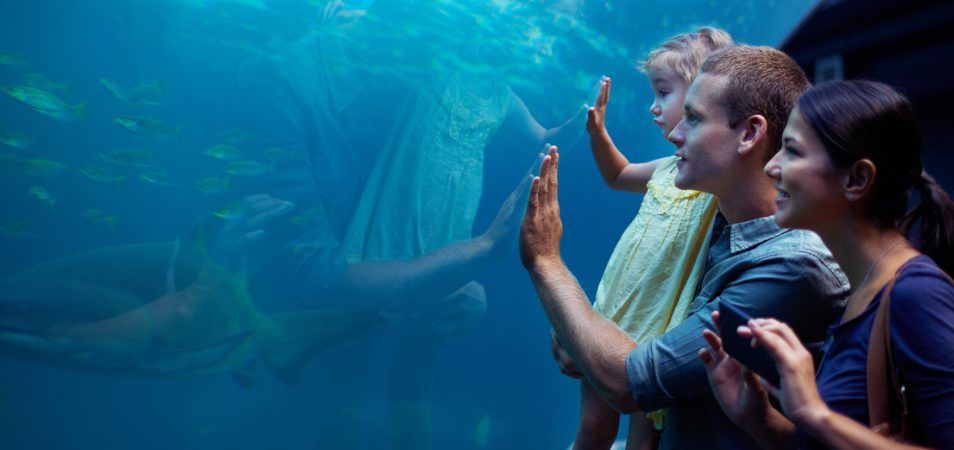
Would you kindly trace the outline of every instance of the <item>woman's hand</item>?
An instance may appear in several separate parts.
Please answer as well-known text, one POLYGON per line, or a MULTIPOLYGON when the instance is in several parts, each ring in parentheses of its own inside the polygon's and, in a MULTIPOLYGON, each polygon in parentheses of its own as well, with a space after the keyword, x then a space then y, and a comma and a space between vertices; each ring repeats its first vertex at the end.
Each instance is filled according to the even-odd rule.
MULTIPOLYGON (((713 393, 723 410, 732 421, 742 427, 764 422, 772 407, 769 402, 766 390, 760 383, 760 378, 726 353, 722 347, 720 337, 710 330, 704 330, 703 335, 711 347, 711 351, 703 348, 699 350, 699 355, 705 366, 707 374, 713 393)), ((719 311, 712 311, 712 317, 718 328, 719 324, 719 311)))
POLYGON ((751 319, 746 327, 740 327, 739 334, 744 337, 753 339, 753 343, 764 348, 775 361, 780 375, 780 389, 771 388, 772 394, 780 400, 786 416, 797 425, 805 425, 819 420, 831 413, 821 398, 815 383, 815 372, 812 356, 789 326, 774 319, 751 319))

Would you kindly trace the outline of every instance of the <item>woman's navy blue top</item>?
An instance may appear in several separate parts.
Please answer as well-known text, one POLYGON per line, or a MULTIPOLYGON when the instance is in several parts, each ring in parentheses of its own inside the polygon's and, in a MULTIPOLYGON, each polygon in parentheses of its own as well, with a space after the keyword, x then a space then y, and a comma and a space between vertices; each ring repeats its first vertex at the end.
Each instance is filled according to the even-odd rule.
MULTIPOLYGON (((935 448, 954 448, 954 286, 929 257, 922 255, 911 259, 899 269, 899 275, 891 294, 889 324, 894 361, 905 387, 909 410, 909 423, 911 435, 920 443, 935 448)), ((862 314, 846 322, 833 325, 822 349, 823 359, 816 376, 816 381, 821 397, 832 410, 869 426, 866 384, 866 367, 869 338, 877 310, 885 293, 883 287, 862 314)), ((800 448, 825 448, 804 432, 799 432, 800 448)), ((900 416, 900 405, 892 405, 892 416, 896 418, 900 416)))

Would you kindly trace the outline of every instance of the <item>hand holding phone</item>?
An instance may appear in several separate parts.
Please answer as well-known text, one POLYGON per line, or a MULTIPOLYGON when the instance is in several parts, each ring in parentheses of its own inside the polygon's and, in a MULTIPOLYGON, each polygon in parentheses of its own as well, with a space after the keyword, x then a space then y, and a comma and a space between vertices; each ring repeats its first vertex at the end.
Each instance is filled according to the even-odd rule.
POLYGON ((771 357, 764 348, 752 348, 749 340, 740 336, 737 331, 738 327, 747 324, 751 317, 739 308, 723 301, 720 301, 719 309, 720 333, 723 348, 727 354, 731 356, 764 379, 771 385, 778 387, 780 380, 775 361, 771 357))

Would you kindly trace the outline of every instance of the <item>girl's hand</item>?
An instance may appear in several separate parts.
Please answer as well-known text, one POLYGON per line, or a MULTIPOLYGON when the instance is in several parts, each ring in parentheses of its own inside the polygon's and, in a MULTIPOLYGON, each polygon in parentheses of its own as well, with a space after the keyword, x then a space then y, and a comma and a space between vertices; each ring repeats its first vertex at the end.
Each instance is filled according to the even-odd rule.
POLYGON ((606 108, 609 98, 611 81, 609 77, 603 77, 595 105, 588 109, 586 128, 591 135, 601 133, 605 130, 605 114, 606 108))

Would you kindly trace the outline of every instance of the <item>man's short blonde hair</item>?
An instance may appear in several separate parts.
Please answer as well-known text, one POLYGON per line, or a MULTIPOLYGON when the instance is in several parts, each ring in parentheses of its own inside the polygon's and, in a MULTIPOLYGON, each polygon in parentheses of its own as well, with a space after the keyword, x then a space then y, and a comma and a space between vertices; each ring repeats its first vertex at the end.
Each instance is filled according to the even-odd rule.
POLYGON ((679 34, 671 37, 649 53, 645 59, 637 63, 639 70, 647 73, 650 69, 665 65, 677 73, 688 85, 692 83, 703 63, 710 55, 717 51, 733 45, 732 37, 725 31, 707 26, 699 28, 696 32, 679 34))

